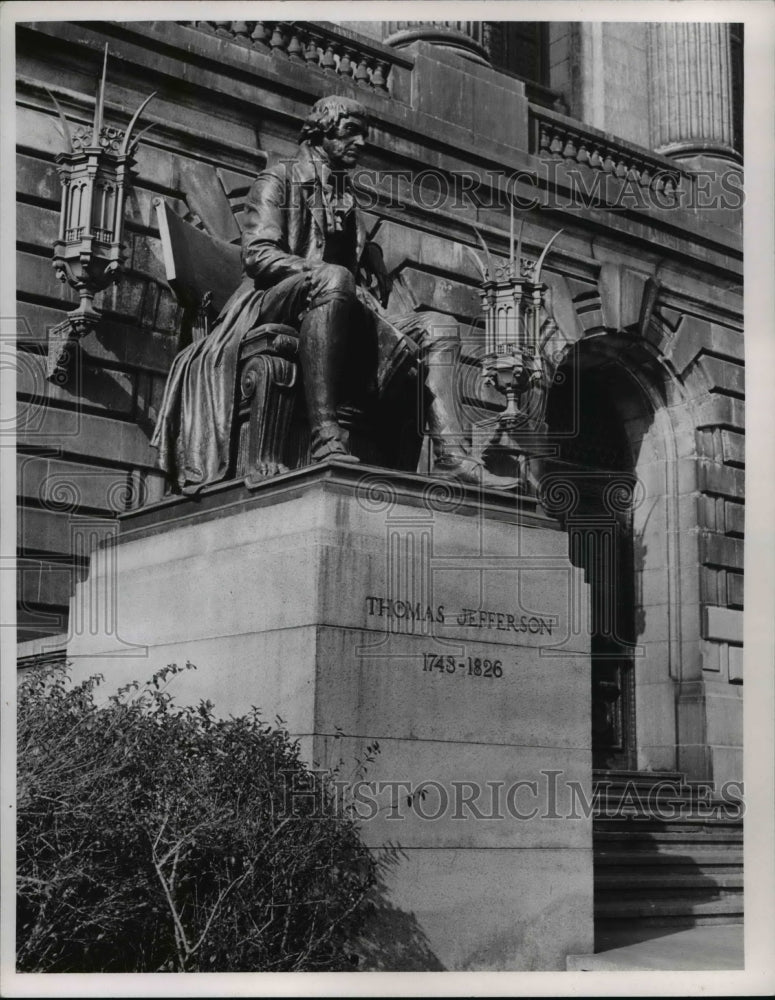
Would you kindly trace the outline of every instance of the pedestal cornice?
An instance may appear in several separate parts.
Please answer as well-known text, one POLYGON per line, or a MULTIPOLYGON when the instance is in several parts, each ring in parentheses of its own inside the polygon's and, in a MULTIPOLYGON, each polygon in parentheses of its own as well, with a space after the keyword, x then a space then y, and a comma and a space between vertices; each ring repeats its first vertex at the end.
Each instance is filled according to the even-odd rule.
POLYGON ((559 523, 542 513, 536 498, 470 486, 409 472, 391 470, 363 464, 355 465, 331 460, 267 479, 253 481, 238 479, 207 486, 195 496, 174 495, 119 516, 119 542, 165 531, 171 528, 226 516, 252 508, 284 503, 310 491, 322 490, 347 496, 373 510, 399 505, 427 510, 430 516, 436 511, 474 517, 559 529, 559 523))

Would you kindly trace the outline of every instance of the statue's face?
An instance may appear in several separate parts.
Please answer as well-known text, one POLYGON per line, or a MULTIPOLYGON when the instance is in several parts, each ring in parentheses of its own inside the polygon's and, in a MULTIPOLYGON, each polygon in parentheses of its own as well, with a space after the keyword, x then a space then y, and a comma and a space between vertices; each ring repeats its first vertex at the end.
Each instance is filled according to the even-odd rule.
POLYGON ((354 117, 348 116, 340 119, 335 130, 322 140, 322 147, 333 169, 350 169, 356 165, 367 138, 367 127, 361 119, 354 117))

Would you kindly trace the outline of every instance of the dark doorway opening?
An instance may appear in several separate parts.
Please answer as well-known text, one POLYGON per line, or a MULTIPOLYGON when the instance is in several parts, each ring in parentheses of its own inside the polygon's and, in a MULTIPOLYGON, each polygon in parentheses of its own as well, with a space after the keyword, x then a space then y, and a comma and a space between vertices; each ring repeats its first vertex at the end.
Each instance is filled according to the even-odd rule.
POLYGON ((563 484, 569 499, 561 518, 569 535, 569 549, 572 562, 583 569, 590 587, 592 675, 592 732, 593 768, 634 770, 636 763, 634 665, 635 628, 635 578, 632 503, 636 488, 633 459, 624 424, 614 404, 613 380, 622 376, 610 362, 596 365, 587 357, 581 365, 578 351, 574 351, 560 369, 548 398, 547 417, 551 457, 546 458, 542 480, 563 484))

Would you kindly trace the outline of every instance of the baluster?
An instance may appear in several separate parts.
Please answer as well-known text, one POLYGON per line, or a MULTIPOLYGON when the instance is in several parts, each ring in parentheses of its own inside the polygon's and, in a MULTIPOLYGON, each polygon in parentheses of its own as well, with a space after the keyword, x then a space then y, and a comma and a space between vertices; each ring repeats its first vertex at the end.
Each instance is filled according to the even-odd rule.
POLYGON ((334 57, 334 42, 330 40, 324 40, 323 51, 320 61, 321 68, 326 71, 333 71, 336 67, 336 61, 334 57))
POLYGON ((481 41, 484 48, 490 58, 493 56, 493 22, 482 22, 482 34, 481 41))
POLYGON ((641 167, 639 174, 639 183, 648 190, 651 186, 652 182, 652 176, 648 167, 645 165, 641 167))
POLYGON ((291 28, 291 35, 287 50, 287 54, 290 60, 297 63, 304 62, 304 47, 297 29, 291 28))
POLYGON ((599 148, 595 145, 589 158, 589 166, 596 170, 602 169, 602 160, 600 155, 599 148))
POLYGON ((576 162, 580 164, 588 163, 590 158, 586 144, 582 138, 576 156, 576 162))
POLYGON ((242 44, 249 44, 249 32, 248 23, 244 21, 234 21, 232 24, 232 28, 234 35, 236 41, 242 44))
POLYGON ((281 23, 277 22, 274 27, 270 42, 272 54, 287 57, 285 50, 287 43, 287 38, 285 34, 281 23))
POLYGON ((554 158, 559 159, 562 157, 562 153, 564 146, 561 136, 558 132, 553 132, 549 148, 549 152, 554 158))
POLYGON ((548 129, 545 125, 541 124, 539 128, 538 149, 539 154, 548 154, 550 151, 550 133, 548 129))
POLYGON ((603 171, 608 174, 612 174, 615 170, 615 163, 610 151, 606 150, 604 159, 603 160, 603 171))
POLYGON ((354 75, 355 82, 360 86, 365 87, 369 86, 369 78, 368 57, 365 55, 357 55, 358 63, 354 75))
POLYGON ((569 134, 566 137, 566 141, 562 151, 563 158, 575 160, 577 151, 573 136, 569 134))
POLYGON ((343 46, 342 49, 342 53, 338 67, 338 73, 343 76, 351 78, 356 65, 352 62, 352 57, 355 56, 355 51, 351 48, 343 46))
POLYGON ((269 32, 267 22, 257 21, 251 35, 251 41, 254 47, 260 50, 267 51, 269 48, 269 32))
POLYGON ((226 37, 231 38, 233 34, 232 29, 232 21, 216 21, 214 22, 216 34, 222 37, 226 37))
POLYGON ((616 168, 615 173, 618 178, 622 179, 626 178, 628 173, 627 164, 623 159, 619 159, 616 164, 616 168))
POLYGON ((196 21, 196 26, 210 33, 215 33, 215 22, 205 21, 196 21))
POLYGON ((383 92, 387 92, 388 88, 387 79, 390 67, 388 62, 377 60, 375 63, 371 81, 373 87, 377 90, 383 92))
POLYGON ((319 64, 320 56, 317 43, 317 36, 310 32, 308 35, 307 42, 304 53, 304 58, 309 66, 316 66, 319 64))

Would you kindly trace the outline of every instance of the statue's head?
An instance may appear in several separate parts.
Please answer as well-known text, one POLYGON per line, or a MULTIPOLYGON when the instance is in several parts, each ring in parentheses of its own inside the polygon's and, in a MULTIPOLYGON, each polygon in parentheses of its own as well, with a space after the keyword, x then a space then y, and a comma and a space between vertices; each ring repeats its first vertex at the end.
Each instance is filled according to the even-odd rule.
POLYGON ((368 113, 365 107, 356 100, 341 96, 329 96, 321 99, 314 104, 301 130, 300 139, 320 148, 325 154, 335 169, 349 169, 356 165, 368 134, 368 113))

